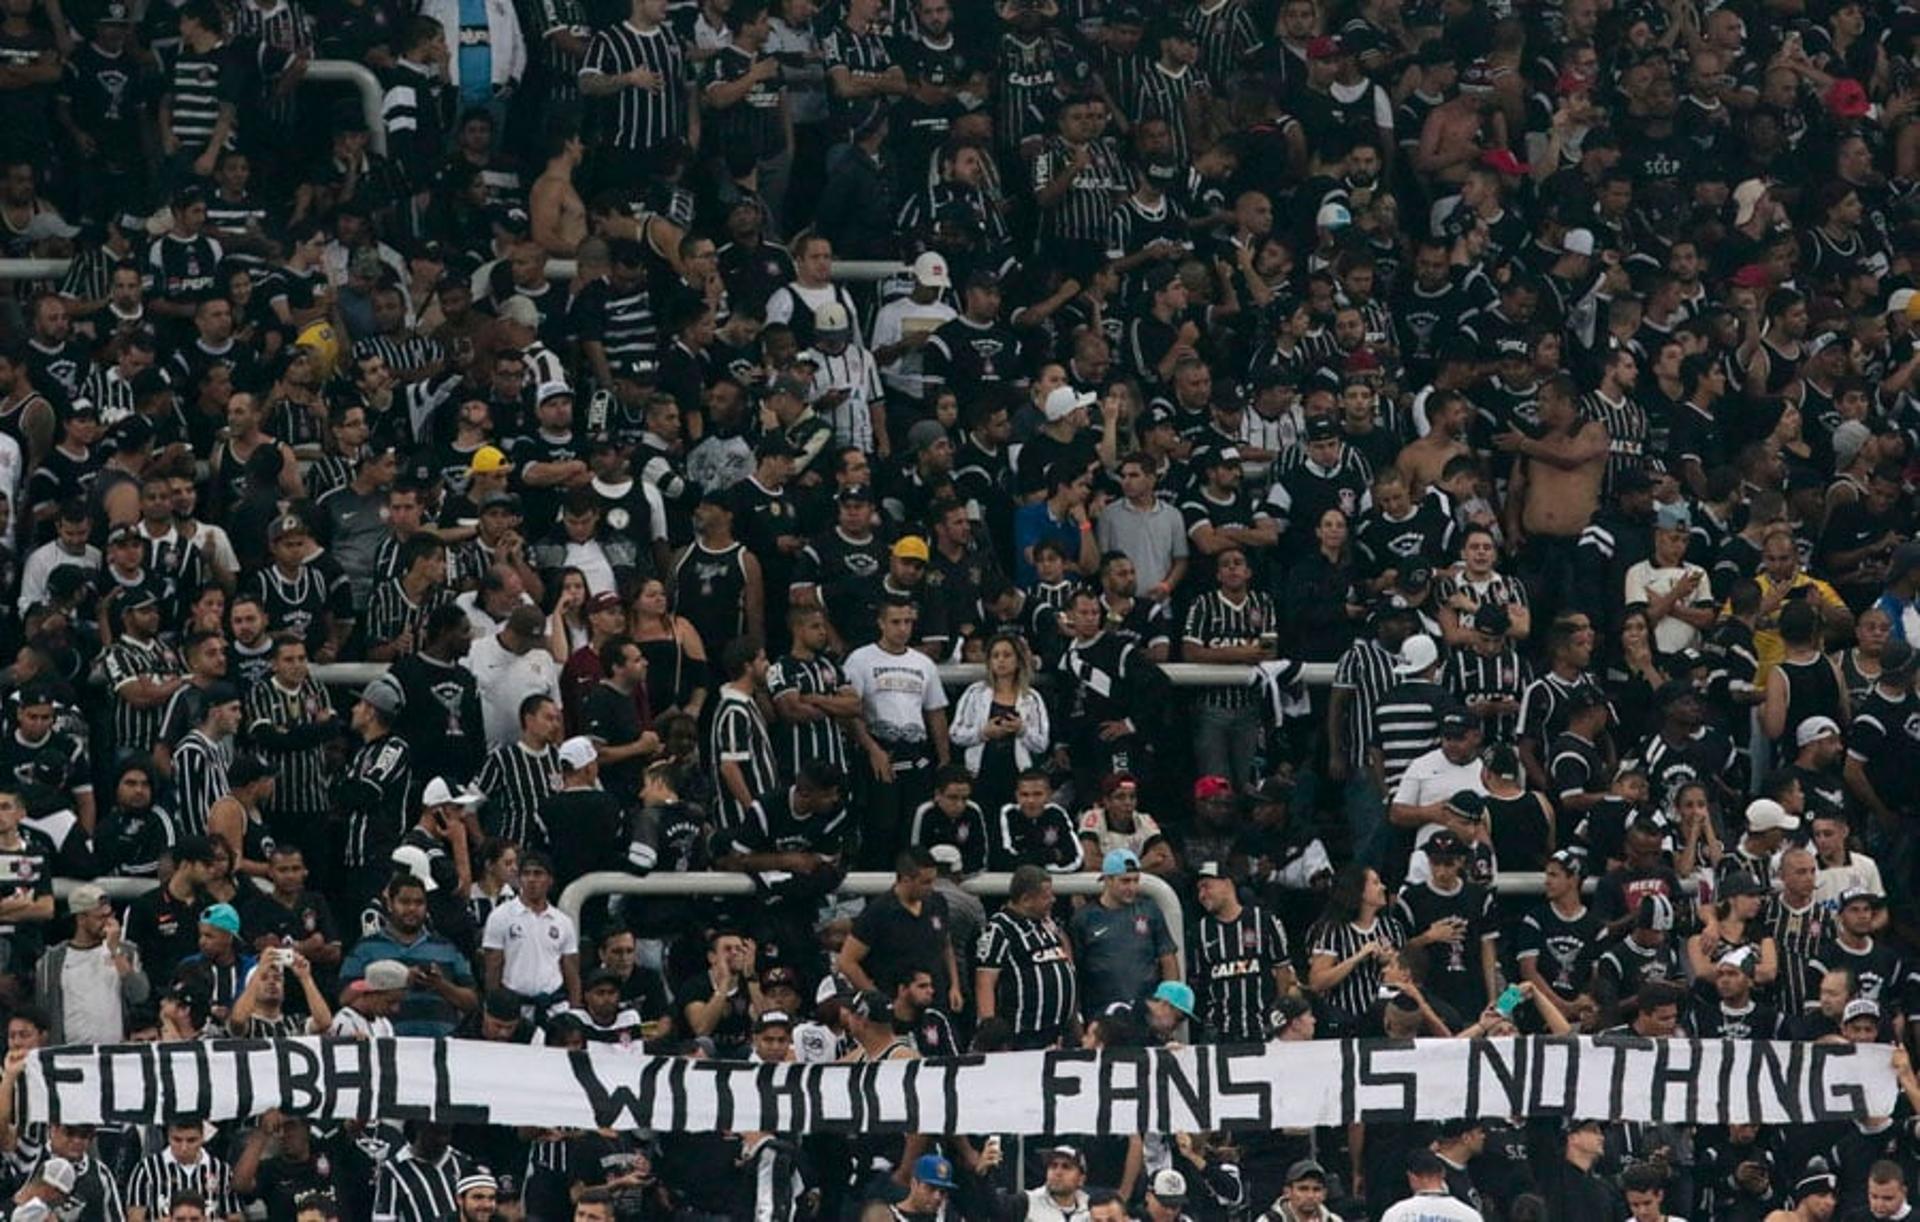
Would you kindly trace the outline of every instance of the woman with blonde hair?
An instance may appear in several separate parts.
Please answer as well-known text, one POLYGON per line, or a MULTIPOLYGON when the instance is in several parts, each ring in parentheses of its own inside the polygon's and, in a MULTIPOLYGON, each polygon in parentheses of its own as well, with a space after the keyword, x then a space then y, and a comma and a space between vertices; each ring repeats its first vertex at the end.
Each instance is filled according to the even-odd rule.
POLYGON ((996 811, 1012 800, 1015 777, 1047 752, 1051 742, 1048 715, 1043 701, 1032 686, 1033 660, 1025 640, 1012 633, 998 633, 989 642, 985 653, 986 677, 970 685, 956 703, 950 736, 952 745, 963 752, 963 763, 975 774, 974 795, 984 811, 996 811))

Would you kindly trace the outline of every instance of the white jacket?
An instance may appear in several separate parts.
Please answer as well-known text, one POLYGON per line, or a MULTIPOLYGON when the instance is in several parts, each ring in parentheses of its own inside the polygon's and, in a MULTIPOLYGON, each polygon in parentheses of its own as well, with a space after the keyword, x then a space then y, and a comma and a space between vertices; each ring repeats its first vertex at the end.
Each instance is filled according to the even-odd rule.
MULTIPOLYGON (((528 64, 527 50, 513 0, 486 0, 491 54, 491 83, 497 90, 515 85, 524 75, 528 64)), ((457 91, 461 83, 459 75, 460 22, 460 0, 423 0, 419 12, 435 19, 443 26, 450 53, 445 70, 449 84, 457 91)))
MULTIPOLYGON (((949 733, 952 745, 964 750, 964 764, 976 774, 987 744, 984 734, 993 705, 993 689, 986 680, 974 682, 963 692, 954 709, 949 733)), ((1023 730, 1013 741, 1016 769, 1028 768, 1035 757, 1045 755, 1050 744, 1050 727, 1045 704, 1037 692, 1029 688, 1019 700, 1017 711, 1023 722, 1023 730)))

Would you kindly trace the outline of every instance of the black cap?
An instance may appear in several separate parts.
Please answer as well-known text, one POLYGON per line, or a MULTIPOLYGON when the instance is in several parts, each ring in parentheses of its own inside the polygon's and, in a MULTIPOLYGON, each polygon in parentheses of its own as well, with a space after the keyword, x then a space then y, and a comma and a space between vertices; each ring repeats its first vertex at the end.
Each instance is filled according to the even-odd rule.
POLYGON ((1632 492, 1649 491, 1653 485, 1652 478, 1643 466, 1631 465, 1622 468, 1615 477, 1614 484, 1616 495, 1632 492))
POLYGON ((1665 708, 1681 700, 1691 697, 1697 698, 1699 693, 1692 683, 1682 680, 1669 680, 1661 685, 1656 692, 1656 707, 1665 708))
POLYGON ((118 609, 123 613, 150 607, 158 607, 160 600, 157 593, 150 585, 144 584, 124 588, 118 602, 118 609))
POLYGON ((996 290, 1001 287, 1001 281, 999 275, 990 268, 982 267, 974 270, 967 276, 964 282, 964 288, 968 290, 979 289, 985 290, 990 289, 996 290))
POLYGON ((486 1016, 499 1021, 518 1021, 523 1017, 521 1007, 523 1003, 520 997, 512 992, 503 989, 490 992, 486 995, 485 1007, 486 1016))
POLYGON ((769 433, 761 437, 754 447, 754 455, 757 460, 772 458, 794 458, 798 456, 798 452, 783 433, 769 433))
POLYGON ((1916 657, 1913 647, 1902 640, 1890 639, 1884 644, 1880 661, 1882 676, 1895 678, 1914 669, 1916 657))
POLYGON ((135 414, 121 418, 109 428, 105 440, 117 451, 141 449, 152 444, 156 436, 154 425, 144 416, 135 414))
POLYGON ((1306 419, 1306 439, 1311 442, 1331 440, 1338 438, 1340 429, 1330 416, 1316 415, 1306 419))
POLYGON ((1473 613, 1473 626, 1476 631, 1503 638, 1511 628, 1511 617, 1502 605, 1495 603, 1486 603, 1475 609, 1473 613))
POLYGON ((583 983, 583 989, 590 989, 601 984, 612 984, 617 987, 623 986, 625 982, 623 977, 611 968, 602 966, 589 973, 583 983))
POLYGON ((1178 279, 1178 272, 1172 267, 1163 263, 1155 265, 1148 270, 1144 279, 1146 291, 1151 295, 1163 291, 1178 279))
POLYGON ((1481 727, 1481 720, 1467 709, 1454 708, 1448 710, 1441 718, 1440 727, 1443 735, 1450 736, 1468 733, 1481 727))
POLYGON ((1744 870, 1736 870, 1728 874, 1722 881, 1719 888, 1720 897, 1729 899, 1743 896, 1764 897, 1770 894, 1769 888, 1751 873, 1744 870))
POLYGON ((851 1012, 868 1021, 879 1021, 887 1019, 891 1011, 891 1006, 884 995, 876 989, 863 989, 855 992, 846 1002, 847 1007, 851 1012))
POLYGON ((1485 819, 1487 813, 1485 797, 1479 792, 1468 788, 1454 792, 1444 803, 1447 812, 1472 822, 1479 822, 1485 819))
POLYGON ((835 495, 836 502, 840 504, 851 504, 855 503, 874 504, 874 498, 871 490, 868 486, 856 484, 842 488, 835 495))
POLYGON ((203 709, 209 709, 220 704, 235 703, 241 701, 241 694, 235 686, 223 680, 216 680, 203 690, 203 709))
POLYGON ((1174 409, 1163 403, 1155 403, 1150 405, 1142 412, 1136 424, 1137 433, 1143 435, 1156 428, 1177 426, 1178 416, 1174 409))
POLYGON ((1466 846, 1452 831, 1440 830, 1430 836, 1423 847, 1430 860, 1453 860, 1463 858, 1467 855, 1466 846))

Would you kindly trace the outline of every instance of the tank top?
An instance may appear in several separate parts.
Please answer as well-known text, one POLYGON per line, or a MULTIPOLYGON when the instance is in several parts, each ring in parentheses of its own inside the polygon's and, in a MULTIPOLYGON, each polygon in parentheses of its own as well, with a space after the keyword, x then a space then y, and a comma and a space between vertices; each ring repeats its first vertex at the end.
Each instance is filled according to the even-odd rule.
POLYGON ((675 565, 672 587, 674 612, 692 622, 705 644, 710 657, 717 657, 724 645, 742 633, 745 627, 744 600, 745 583, 744 544, 737 542, 716 552, 696 540, 675 565))
POLYGON ((1537 795, 1529 790, 1509 797, 1485 796, 1485 806, 1495 857, 1502 870, 1533 873, 1544 870, 1547 854, 1548 814, 1543 810, 1537 795))
POLYGON ((1778 396, 1797 378, 1799 359, 1785 354, 1768 338, 1763 337, 1760 342, 1767 352, 1769 357, 1767 378, 1764 386, 1757 393, 1762 397, 1778 396))
POLYGON ((1857 707, 1877 684, 1880 672, 1878 666, 1872 674, 1866 673, 1859 664, 1857 647, 1845 649, 1838 657, 1842 681, 1853 706, 1857 707))
POLYGON ((1786 726, 1781 742, 1786 754, 1782 758, 1790 758, 1795 754, 1794 737, 1795 729, 1810 717, 1825 716, 1840 722, 1840 682, 1829 659, 1824 655, 1817 655, 1811 659, 1797 662, 1783 657, 1777 667, 1789 684, 1786 726))
MULTIPOLYGON (((674 633, 665 638, 636 641, 648 664, 646 686, 650 707, 657 714, 665 710, 683 705, 689 689, 685 652, 674 633)), ((668 618, 669 628, 674 622, 668 618)))

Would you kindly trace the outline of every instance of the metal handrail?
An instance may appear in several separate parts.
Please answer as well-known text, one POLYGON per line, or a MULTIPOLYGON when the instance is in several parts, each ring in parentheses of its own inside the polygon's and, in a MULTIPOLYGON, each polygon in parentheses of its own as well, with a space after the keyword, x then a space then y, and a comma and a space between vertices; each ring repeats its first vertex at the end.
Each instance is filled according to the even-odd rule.
MULTIPOLYGON (((1252 681, 1255 667, 1228 664, 1169 663, 1161 667, 1171 685, 1177 687, 1231 687, 1248 685, 1252 681)), ((329 686, 363 686, 386 672, 389 664, 376 662, 313 664, 311 671, 316 681, 329 686)), ((943 684, 950 688, 962 687, 986 677, 984 665, 979 663, 951 663, 938 667, 943 684)), ((1328 687, 1332 684, 1336 668, 1332 663, 1307 663, 1302 665, 1302 682, 1311 687, 1328 687)))

